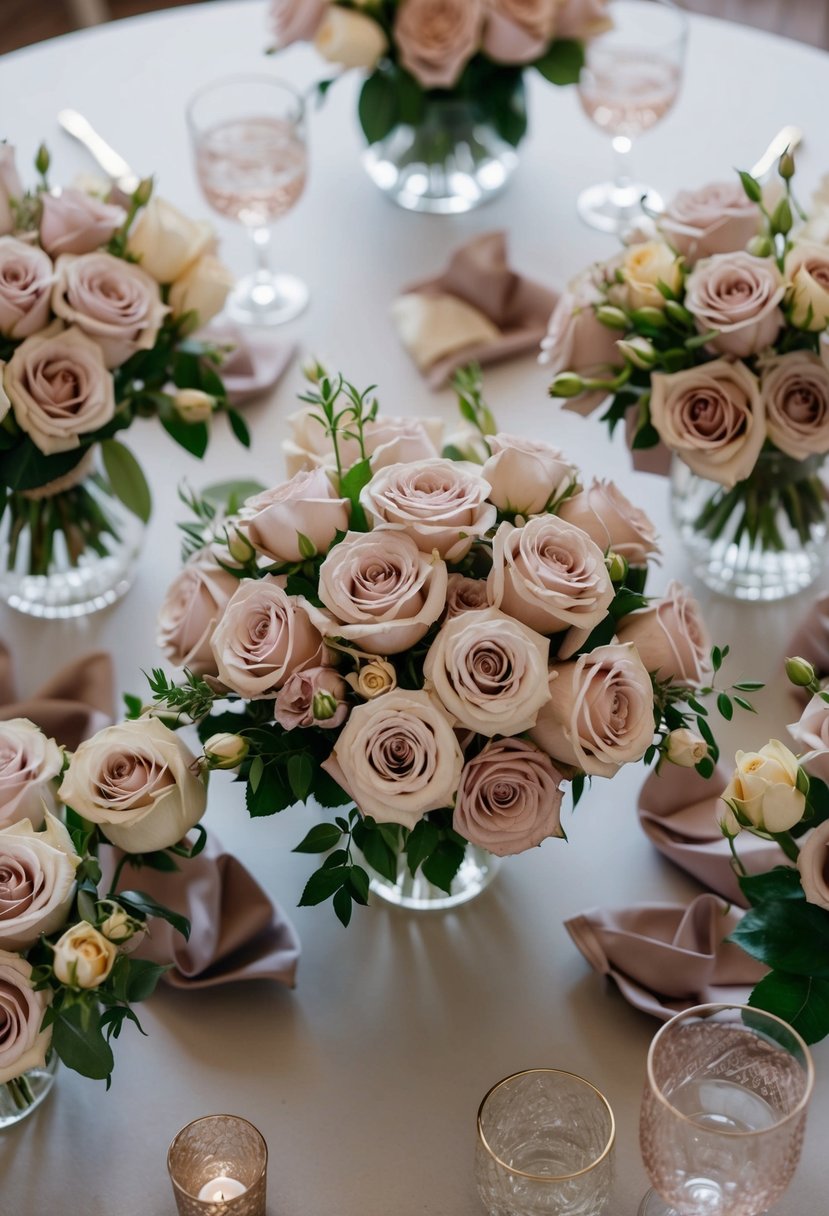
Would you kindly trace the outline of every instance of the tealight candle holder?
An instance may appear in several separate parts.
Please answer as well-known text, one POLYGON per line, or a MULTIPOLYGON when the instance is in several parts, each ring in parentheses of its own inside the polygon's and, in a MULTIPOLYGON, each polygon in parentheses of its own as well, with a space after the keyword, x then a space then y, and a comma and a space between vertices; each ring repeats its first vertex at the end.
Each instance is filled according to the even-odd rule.
POLYGON ((266 1216, 267 1145, 260 1132, 246 1119, 234 1115, 219 1114, 200 1118, 190 1123, 178 1132, 169 1147, 167 1163, 179 1216, 266 1216))

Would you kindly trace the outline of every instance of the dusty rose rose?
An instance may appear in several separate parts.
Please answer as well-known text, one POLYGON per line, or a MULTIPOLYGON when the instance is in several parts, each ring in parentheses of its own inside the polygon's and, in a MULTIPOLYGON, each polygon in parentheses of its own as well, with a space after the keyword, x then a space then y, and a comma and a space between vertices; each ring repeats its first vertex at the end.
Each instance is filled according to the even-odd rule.
POLYGON ((24 188, 15 164, 15 148, 7 143, 0 143, 0 235, 5 235, 14 231, 16 224, 12 201, 18 201, 23 197, 24 188))
POLYGON ((815 828, 808 836, 799 853, 797 864, 802 886, 807 902, 822 908, 829 910, 829 820, 815 828))
POLYGON ((765 408, 768 437, 781 451, 797 460, 804 460, 812 454, 825 454, 829 449, 829 371, 818 356, 810 352, 800 350, 779 356, 762 365, 760 386, 765 408))
POLYGON ((338 533, 348 530, 350 506, 348 500, 337 496, 329 479, 322 468, 298 472, 289 481, 246 500, 240 513, 238 528, 256 550, 277 562, 298 562, 309 555, 300 548, 300 535, 306 537, 318 553, 326 554, 338 533))
POLYGON ((550 700, 542 710, 530 735, 534 742, 555 760, 574 766, 587 774, 611 777, 625 764, 641 759, 653 739, 654 729, 652 683, 644 665, 633 645, 613 644, 597 648, 573 661, 552 666, 550 670, 550 700))
MULTIPOLYGON (((541 344, 540 362, 548 365, 553 376, 568 370, 593 379, 610 379, 621 366, 623 361, 616 346, 618 332, 603 325, 597 320, 594 307, 602 298, 588 272, 573 283, 561 296, 550 318, 547 334, 541 344)), ((610 394, 603 390, 595 390, 566 401, 565 407, 586 416, 610 394)))
POLYGON ((10 338, 22 339, 46 327, 50 314, 50 295, 55 276, 50 258, 39 248, 9 236, 0 237, 0 334, 10 338))
POLYGON ((29 1070, 44 1065, 51 1040, 51 1028, 40 1029, 50 1000, 50 990, 35 991, 31 965, 17 954, 0 950, 0 1084, 19 1077, 29 1070))
POLYGON ((499 433, 489 439, 491 454, 486 460, 480 474, 490 485, 489 500, 499 509, 527 516, 544 512, 550 503, 558 499, 573 486, 578 477, 578 471, 561 452, 543 441, 529 439, 504 433, 499 433))
POLYGON ((104 252, 81 255, 62 254, 56 264, 57 281, 52 294, 52 309, 67 323, 76 325, 100 345, 108 368, 118 367, 137 351, 153 347, 164 316, 169 310, 162 302, 158 285, 152 277, 139 266, 104 252))
POLYGON ((100 346, 76 327, 61 330, 58 322, 47 329, 27 338, 15 351, 4 372, 4 385, 18 423, 40 450, 46 454, 71 450, 80 446, 79 435, 96 431, 112 419, 115 407, 112 377, 106 367, 100 346))
POLYGON ((490 486, 477 467, 449 460, 436 459, 411 464, 390 465, 376 473, 360 493, 360 502, 375 527, 398 532, 411 537, 422 552, 429 553, 436 549, 445 560, 458 562, 467 554, 474 540, 484 535, 496 523, 497 509, 487 501, 490 486))
POLYGON ((76 869, 80 862, 66 828, 53 815, 46 815, 45 831, 35 831, 30 820, 25 819, 0 830, 0 948, 7 950, 23 950, 33 945, 41 935, 55 932, 63 925, 74 895, 76 869))
POLYGON ((487 580, 470 578, 454 572, 449 576, 447 588, 446 603, 446 620, 452 619, 460 613, 485 609, 491 606, 489 602, 487 580))
POLYGON ((556 22, 556 37, 566 39, 586 40, 612 27, 612 21, 607 8, 607 0, 564 0, 558 11, 556 22))
MULTIPOLYGON (((405 463, 438 457, 441 445, 443 425, 440 419, 388 418, 379 416, 364 427, 366 452, 374 471, 392 464, 405 463)), ((314 408, 310 407, 290 416, 291 438, 282 443, 287 473, 291 475, 302 469, 312 468, 320 465, 331 471, 336 467, 331 439, 314 408)), ((357 439, 340 438, 339 444, 343 468, 348 468, 360 459, 361 454, 357 439)))
POLYGON ((745 251, 713 255, 698 262, 686 281, 685 307, 693 314, 699 332, 719 331, 709 344, 712 350, 742 358, 761 351, 773 343, 784 323, 784 317, 780 306, 785 293, 785 284, 773 258, 758 258, 745 251))
POLYGON ((322 639, 296 597, 287 595, 277 578, 266 576, 260 579, 242 579, 228 602, 211 640, 218 678, 226 687, 247 699, 261 699, 274 696, 293 673, 319 662, 322 655, 322 639))
POLYGON ((541 57, 552 39, 555 25, 558 0, 488 0, 486 22, 484 30, 482 50, 491 59, 500 63, 514 64, 529 63, 541 57))
POLYGON ((363 814, 372 816, 379 822, 395 822, 411 828, 429 811, 450 806, 457 790, 463 763, 463 755, 449 720, 439 705, 424 691, 406 691, 398 689, 353 708, 329 758, 321 765, 351 796, 363 814))
POLYGON ((490 610, 461 614, 442 626, 424 661, 425 686, 432 689, 446 710, 460 726, 487 736, 519 734, 534 725, 540 709, 550 696, 547 680, 548 639, 497 609, 490 610))
POLYGON ((320 666, 293 673, 278 692, 274 709, 274 720, 285 730, 315 726, 330 729, 338 728, 348 715, 349 706, 346 700, 348 687, 345 681, 333 668, 320 666))
POLYGON ((63 762, 63 752, 54 740, 46 737, 39 727, 24 717, 0 722, 0 828, 28 819, 36 829, 43 823, 45 813, 57 809, 56 789, 63 762))
POLYGON ((829 780, 829 705, 816 693, 805 707, 798 722, 788 726, 789 733, 806 753, 800 760, 810 773, 825 781, 829 780))
POLYGON ((792 322, 795 326, 816 332, 824 330, 829 324, 829 248, 820 244, 805 242, 796 242, 785 258, 785 273, 791 284, 788 296, 792 322))
POLYGON ((489 742, 479 754, 467 762, 463 770, 453 817, 453 829, 466 839, 498 856, 514 855, 538 845, 547 837, 564 835, 560 824, 561 784, 563 777, 546 754, 529 742, 519 738, 507 738, 489 742))
POLYGON ((646 566, 650 557, 660 552, 654 525, 644 512, 629 501, 612 481, 594 479, 590 487, 565 500, 558 510, 559 518, 582 529, 606 553, 611 551, 624 557, 631 566, 646 566))
POLYGON ((211 646, 212 636, 228 602, 239 586, 239 579, 218 565, 210 552, 201 552, 190 558, 168 589, 157 619, 156 642, 170 661, 199 675, 217 675, 216 659, 211 646))
POLYGON ((467 62, 480 47, 484 15, 483 0, 401 0, 394 22, 393 36, 402 66, 426 89, 440 88, 452 89, 467 62))
POLYGON ((319 596, 330 616, 306 604, 309 615, 324 635, 341 637, 371 654, 390 655, 407 650, 423 637, 444 610, 447 586, 447 570, 444 562, 419 551, 415 542, 403 533, 381 529, 371 533, 349 533, 329 554, 320 567, 319 596))
POLYGON ((115 231, 124 223, 127 214, 122 207, 107 203, 81 190, 69 188, 63 190, 57 195, 46 193, 42 195, 42 211, 40 227, 40 243, 53 258, 65 253, 80 255, 90 253, 107 244, 115 231))
POLYGON ((745 250, 748 243, 761 230, 762 216, 757 205, 748 199, 739 181, 710 183, 694 190, 682 190, 674 197, 658 221, 660 230, 673 247, 691 263, 713 255, 745 250))
POLYGON ((606 616, 614 591, 601 549, 582 529, 555 516, 537 516, 519 529, 504 521, 494 537, 492 570, 487 581, 492 604, 540 633, 557 633, 572 627, 589 632, 606 616))
POLYGON ((617 627, 618 642, 634 645, 647 671, 660 682, 668 682, 683 687, 700 687, 709 683, 713 675, 711 660, 712 642, 697 602, 686 587, 673 580, 669 585, 664 598, 655 604, 622 618, 617 627))
POLYGON ((328 7, 329 0, 271 0, 269 15, 270 24, 276 47, 282 48, 298 41, 311 41, 320 25, 328 7))
POLYGON ((671 374, 655 373, 651 379, 650 418, 664 444, 697 474, 731 488, 752 472, 766 436, 763 404, 758 380, 743 363, 719 359, 687 370, 671 374))

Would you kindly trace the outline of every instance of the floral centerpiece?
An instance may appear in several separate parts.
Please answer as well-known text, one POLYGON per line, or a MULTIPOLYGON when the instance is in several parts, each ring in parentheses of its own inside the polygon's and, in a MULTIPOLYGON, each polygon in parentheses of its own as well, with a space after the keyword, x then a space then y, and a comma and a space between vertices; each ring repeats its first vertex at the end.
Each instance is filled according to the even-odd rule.
MULTIPOLYGON (((528 127, 523 73, 533 68, 554 84, 576 82, 583 62, 583 41, 608 25, 604 0, 376 0, 271 0, 271 23, 277 49, 300 40, 312 41, 324 58, 344 69, 359 69, 366 74, 359 98, 359 121, 370 148, 365 164, 374 181, 404 208, 449 213, 468 210, 503 189, 517 162, 513 149, 522 141, 528 127)), ((332 85, 330 80, 319 86, 324 92, 332 85)))
MULTIPOLYGON (((177 683, 158 668, 151 679, 158 710, 170 721, 197 721, 208 766, 238 770, 251 816, 269 815, 312 797, 324 808, 354 807, 311 829, 298 851, 329 854, 304 888, 303 905, 330 899, 343 923, 369 895, 369 873, 354 858, 361 853, 386 898, 414 907, 429 904, 428 884, 444 907, 478 893, 493 871, 493 860, 565 835, 560 812, 565 787, 577 802, 586 778, 611 777, 626 763, 663 757, 710 775, 717 748, 701 702, 724 655, 711 645, 697 605, 683 586, 673 583, 661 599, 646 600, 642 588, 658 545, 652 523, 610 482, 583 483, 576 467, 551 445, 497 432, 474 372, 458 377, 461 409, 477 438, 438 448, 440 427, 429 421, 383 417, 371 396, 321 372, 286 446, 290 480, 246 499, 236 514, 222 520, 208 504, 187 531, 190 556, 160 609, 159 644, 186 677, 177 683)), ((722 692, 719 707, 730 715, 733 701, 722 692)))
POLYGON ((715 589, 746 598, 772 599, 809 585, 821 567, 826 533, 826 495, 818 472, 829 449, 829 349, 821 339, 829 324, 829 258, 820 203, 808 224, 792 193, 793 160, 788 153, 780 160, 776 203, 747 172, 734 185, 718 184, 679 194, 658 221, 659 237, 636 244, 582 275, 562 298, 552 318, 543 356, 556 374, 549 391, 583 414, 611 399, 603 418, 612 429, 624 419, 635 462, 644 468, 665 469, 662 457, 675 457, 674 514, 698 574, 715 589))
POLYGON ((141 181, 131 196, 103 197, 78 188, 51 188, 48 153, 42 146, 35 160, 40 182, 27 192, 16 169, 13 148, 0 143, 0 483, 3 509, 0 590, 15 606, 42 615, 70 615, 100 607, 126 589, 142 522, 148 519, 152 500, 139 464, 116 436, 138 417, 157 417, 174 440, 198 456, 208 445, 208 419, 215 410, 227 410, 237 435, 247 443, 245 422, 230 409, 217 367, 223 353, 192 335, 221 309, 232 279, 215 254, 214 236, 208 224, 191 221, 162 199, 152 197, 152 180, 141 181))

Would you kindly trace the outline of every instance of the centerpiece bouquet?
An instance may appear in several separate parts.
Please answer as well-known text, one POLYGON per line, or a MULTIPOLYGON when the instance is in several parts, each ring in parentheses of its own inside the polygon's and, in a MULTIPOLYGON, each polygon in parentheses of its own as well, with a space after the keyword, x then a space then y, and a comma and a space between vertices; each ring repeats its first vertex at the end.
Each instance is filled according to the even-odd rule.
MULTIPOLYGON (((197 722, 208 766, 238 770, 251 816, 270 815, 311 797, 324 808, 347 808, 311 829, 298 851, 329 854, 304 889, 302 905, 332 899, 341 922, 368 899, 370 878, 355 853, 375 872, 375 891, 404 906, 449 906, 479 892, 493 871, 493 860, 564 835, 560 811, 565 786, 577 802, 587 778, 612 776, 627 763, 664 758, 710 775, 718 751, 702 702, 725 653, 712 647, 697 605, 684 587, 673 582, 662 599, 648 600, 642 591, 658 542, 651 522, 610 482, 583 483, 576 467, 551 445, 497 432, 474 369, 457 377, 461 411, 475 436, 439 449, 440 425, 379 414, 376 398, 320 371, 286 445, 290 480, 250 497, 228 518, 196 500, 198 519, 186 527, 190 556, 160 609, 159 644, 186 676, 177 682, 157 668, 151 680, 157 711, 169 722, 197 722)), ((722 691, 718 708, 730 717, 734 701, 722 691)))
POLYGON ((609 400, 603 419, 612 430, 623 419, 636 465, 662 472, 674 456, 673 506, 676 522, 699 575, 713 588, 745 598, 769 599, 794 592, 814 580, 822 564, 827 527, 826 496, 820 472, 829 445, 829 349, 822 338, 829 325, 829 247, 826 243, 826 200, 818 198, 809 223, 792 193, 793 159, 787 152, 779 162, 779 184, 766 189, 746 172, 737 181, 679 194, 658 222, 658 238, 637 243, 582 275, 562 298, 551 320, 543 356, 556 374, 549 392, 584 414, 609 400))
POLYGON ((130 196, 106 197, 77 188, 51 188, 49 181, 49 154, 42 146, 37 155, 38 186, 27 192, 16 169, 13 148, 0 143, 0 489, 2 493, 2 547, 0 590, 14 606, 43 616, 71 615, 101 607, 125 590, 152 502, 141 468, 117 435, 139 417, 157 417, 174 440, 195 455, 202 455, 208 443, 208 421, 212 412, 225 409, 240 440, 248 442, 244 421, 230 409, 217 368, 223 353, 192 335, 221 309, 232 279, 215 255, 215 239, 208 224, 191 221, 162 199, 152 198, 152 180, 141 181, 130 196))

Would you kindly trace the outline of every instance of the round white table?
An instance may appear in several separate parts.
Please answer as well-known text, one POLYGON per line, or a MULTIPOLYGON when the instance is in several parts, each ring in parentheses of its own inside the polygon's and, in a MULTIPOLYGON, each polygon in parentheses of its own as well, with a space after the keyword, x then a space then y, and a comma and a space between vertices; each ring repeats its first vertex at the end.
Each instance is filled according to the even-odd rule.
MULTIPOLYGON (((214 780, 206 821, 290 912, 304 942, 296 992, 263 981, 201 993, 161 991, 140 1011, 148 1039, 128 1027, 117 1046, 113 1091, 64 1071, 50 1099, 34 1117, 0 1139, 0 1211, 6 1216, 77 1212, 89 1216, 161 1216, 174 1210, 164 1159, 169 1139, 190 1119, 216 1110, 242 1113, 261 1128, 270 1146, 270 1214, 281 1216, 478 1216, 471 1168, 477 1103, 491 1082, 533 1064, 560 1066, 586 1075, 607 1093, 618 1117, 617 1178, 611 1214, 633 1213, 646 1184, 637 1146, 638 1111, 647 1045, 657 1026, 590 971, 561 926, 564 917, 592 905, 692 897, 696 886, 658 857, 637 828, 635 804, 643 770, 631 767, 610 784, 600 780, 566 823, 570 843, 554 842, 508 862, 485 896, 455 913, 422 918, 378 907, 358 913, 345 931, 328 908, 295 909, 309 861, 290 853, 313 818, 302 809, 250 822, 238 788, 220 775, 214 780)), ((610 148, 580 112, 575 94, 532 82, 531 129, 515 179, 502 199, 469 216, 437 219, 392 208, 363 174, 354 108, 356 81, 347 80, 312 117, 313 170, 306 196, 275 231, 275 250, 285 267, 306 277, 313 295, 310 310, 283 332, 361 385, 377 381, 383 410, 456 417, 450 393, 430 394, 397 343, 388 309, 401 285, 441 268, 452 248, 479 231, 507 228, 514 266, 554 285, 613 249, 612 241, 582 228, 574 212, 576 191, 609 170, 610 148)), ((0 135, 16 144, 25 171, 42 137, 50 142, 56 182, 90 168, 83 152, 58 131, 54 115, 66 105, 80 110, 140 173, 156 172, 159 191, 190 213, 206 214, 189 161, 184 105, 198 85, 239 70, 273 73, 307 85, 325 69, 305 47, 268 61, 264 5, 242 0, 175 10, 72 35, 0 59, 0 135)), ((793 121, 806 131, 798 184, 804 197, 829 165, 829 137, 823 115, 829 59, 822 52, 708 19, 693 19, 686 83, 676 109, 634 152, 641 173, 667 194, 752 164, 780 126, 793 121)), ((153 482, 155 509, 136 585, 121 605, 83 622, 44 624, 3 611, 0 632, 16 654, 21 691, 29 692, 67 658, 97 645, 114 652, 120 690, 145 693, 144 670, 157 661, 153 621, 165 587, 177 569, 178 482, 198 485, 236 475, 274 481, 281 476, 280 442, 301 381, 296 364, 269 400, 246 410, 256 442, 248 455, 219 423, 203 464, 184 454, 151 424, 139 424, 128 436, 153 482)), ((491 403, 506 428, 555 440, 590 474, 611 475, 663 528, 665 557, 650 590, 685 572, 668 523, 666 482, 632 472, 620 441, 611 445, 600 424, 562 413, 545 398, 546 373, 530 356, 493 369, 486 378, 491 403)), ((780 673, 780 656, 810 597, 776 606, 741 607, 701 592, 713 634, 735 650, 731 675, 772 680, 758 718, 744 717, 723 734, 726 746, 758 746, 794 716, 780 673)), ((822 1145, 829 1123, 829 1048, 816 1048, 819 1079, 801 1169, 776 1213, 787 1216, 826 1210, 822 1145)), ((249 267, 244 234, 221 223, 224 256, 240 273, 249 267)))

